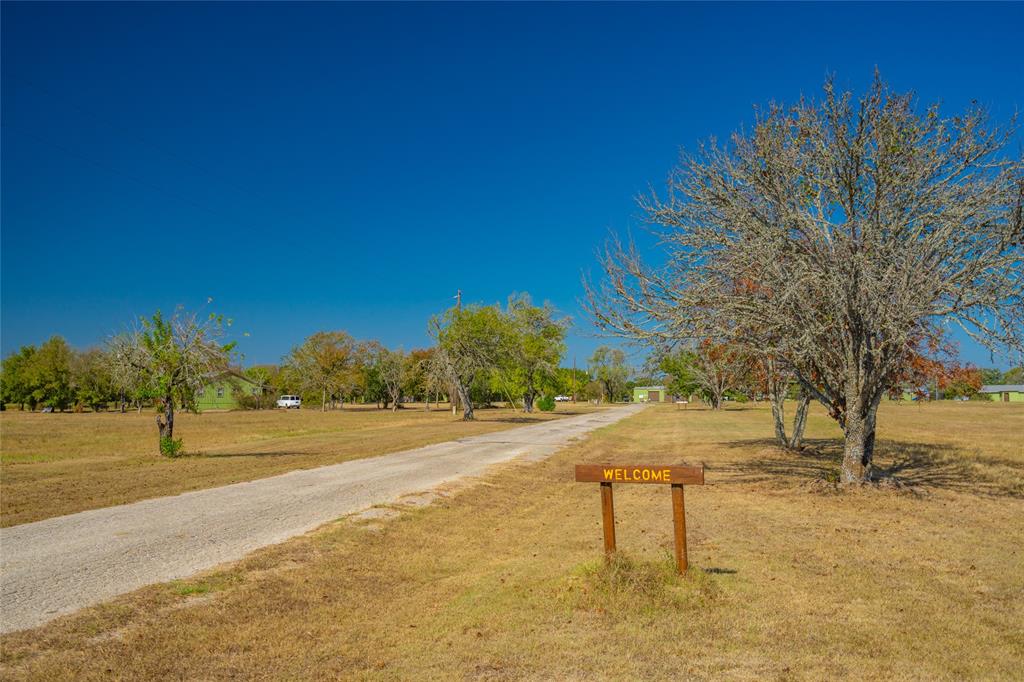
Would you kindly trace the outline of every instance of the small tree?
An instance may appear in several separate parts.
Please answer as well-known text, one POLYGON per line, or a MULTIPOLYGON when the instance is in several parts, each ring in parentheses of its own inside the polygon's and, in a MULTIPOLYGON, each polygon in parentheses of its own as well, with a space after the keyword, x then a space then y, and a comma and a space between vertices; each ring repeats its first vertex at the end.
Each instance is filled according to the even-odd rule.
POLYGON ((127 361, 139 363, 136 368, 141 376, 149 376, 154 391, 161 404, 162 410, 156 418, 158 428, 160 452, 168 457, 178 455, 182 441, 173 439, 176 408, 197 411, 197 393, 211 381, 223 375, 228 369, 234 342, 220 344, 231 321, 212 313, 206 318, 185 311, 179 306, 172 317, 166 319, 159 310, 150 318, 141 318, 141 328, 125 337, 131 348, 125 355, 127 361))
POLYGON ((940 388, 946 398, 969 398, 977 394, 982 385, 980 369, 969 366, 962 366, 958 364, 953 364, 947 368, 940 380, 940 388))
POLYGON ((321 395, 321 411, 327 411, 328 397, 333 398, 346 384, 350 379, 355 366, 356 344, 350 335, 342 331, 318 332, 309 337, 299 346, 293 349, 286 363, 304 391, 315 391, 321 395))
POLYGON ((693 361, 690 367, 691 376, 698 386, 702 399, 714 410, 720 409, 727 393, 743 388, 749 373, 749 358, 737 347, 726 344, 703 341, 693 351, 693 361))
POLYGON ((413 371, 413 365, 409 356, 401 349, 391 351, 384 348, 379 356, 378 367, 378 374, 385 396, 385 408, 390 401, 392 407, 392 411, 396 411, 400 406, 404 389, 408 384, 413 371))
POLYGON ((268 392, 273 391, 272 382, 278 370, 277 366, 269 365, 257 365, 245 369, 244 374, 247 379, 257 386, 256 403, 256 409, 261 410, 268 392))
POLYGON ((624 351, 606 346, 601 346, 596 349, 589 360, 590 377, 601 384, 604 397, 610 402, 615 402, 616 398, 621 398, 624 393, 626 384, 629 374, 629 369, 625 362, 626 357, 624 351))

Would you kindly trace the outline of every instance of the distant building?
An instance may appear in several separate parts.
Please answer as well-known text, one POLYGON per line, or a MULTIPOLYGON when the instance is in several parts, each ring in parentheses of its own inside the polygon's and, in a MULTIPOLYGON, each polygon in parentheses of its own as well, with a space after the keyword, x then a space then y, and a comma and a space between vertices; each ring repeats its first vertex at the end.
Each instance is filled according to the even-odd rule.
POLYGON ((983 385, 979 390, 979 394, 983 394, 988 396, 990 400, 1000 402, 1024 402, 1024 384, 1007 384, 1003 385, 983 385))
POLYGON ((211 410, 232 410, 240 407, 239 398, 244 395, 257 396, 260 390, 259 386, 243 376, 235 374, 230 374, 207 385, 197 393, 197 406, 200 411, 211 410))
POLYGON ((633 388, 633 402, 671 402, 672 397, 668 392, 665 386, 642 386, 633 388))

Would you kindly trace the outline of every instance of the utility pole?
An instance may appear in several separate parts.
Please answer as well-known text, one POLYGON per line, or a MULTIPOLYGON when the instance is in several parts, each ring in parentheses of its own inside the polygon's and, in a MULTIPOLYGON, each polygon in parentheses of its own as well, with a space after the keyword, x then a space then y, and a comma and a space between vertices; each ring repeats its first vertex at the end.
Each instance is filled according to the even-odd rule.
MULTIPOLYGON (((457 414, 457 407, 458 403, 461 403, 461 397, 457 393, 457 387, 453 385, 450 391, 451 393, 450 400, 453 416, 457 414)), ((457 310, 461 311, 461 300, 462 294, 461 289, 457 289, 457 293, 455 298, 457 302, 456 306, 457 310)))

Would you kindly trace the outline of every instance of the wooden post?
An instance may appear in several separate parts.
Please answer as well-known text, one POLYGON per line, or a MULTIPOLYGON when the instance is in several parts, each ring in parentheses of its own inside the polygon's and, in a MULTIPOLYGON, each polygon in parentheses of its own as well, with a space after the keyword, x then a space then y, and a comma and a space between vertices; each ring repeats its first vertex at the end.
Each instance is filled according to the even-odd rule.
POLYGON ((609 481, 600 483, 601 491, 602 511, 604 538, 604 545, 606 561, 611 559, 611 556, 616 550, 615 528, 612 485, 609 481))
POLYGON ((675 542, 675 554, 679 573, 684 575, 687 570, 688 566, 686 538, 684 495, 684 486, 680 484, 671 484, 675 542))

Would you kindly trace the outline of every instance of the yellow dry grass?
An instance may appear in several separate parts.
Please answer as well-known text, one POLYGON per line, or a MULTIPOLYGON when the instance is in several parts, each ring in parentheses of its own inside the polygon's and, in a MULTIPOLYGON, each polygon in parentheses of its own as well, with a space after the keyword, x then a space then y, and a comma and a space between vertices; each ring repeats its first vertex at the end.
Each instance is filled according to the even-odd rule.
POLYGON ((354 407, 322 413, 318 410, 231 412, 177 415, 175 435, 184 439, 186 457, 171 460, 157 455, 157 432, 154 413, 43 414, 8 411, 0 414, 0 525, 9 526, 80 511, 270 476, 275 474, 387 453, 596 409, 586 405, 562 405, 554 412, 528 415, 507 409, 478 410, 478 421, 467 424, 447 410, 402 409, 394 413, 369 407, 354 407))
POLYGON ((0 675, 6 679, 770 679, 1019 679, 1024 666, 1024 407, 974 403, 883 406, 878 463, 901 478, 907 487, 838 490, 828 482, 837 470, 837 429, 817 410, 808 423, 813 448, 800 456, 779 451, 766 440, 771 425, 764 409, 708 411, 655 407, 583 440, 542 463, 504 466, 478 484, 382 523, 343 521, 190 580, 147 588, 108 604, 2 640, 0 675), (598 485, 572 483, 573 462, 676 463, 705 461, 708 485, 686 489, 692 573, 682 579, 672 575, 669 490, 662 486, 615 486, 620 556, 610 567, 602 564, 598 485))

